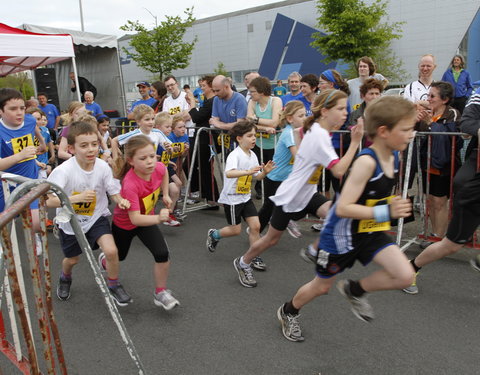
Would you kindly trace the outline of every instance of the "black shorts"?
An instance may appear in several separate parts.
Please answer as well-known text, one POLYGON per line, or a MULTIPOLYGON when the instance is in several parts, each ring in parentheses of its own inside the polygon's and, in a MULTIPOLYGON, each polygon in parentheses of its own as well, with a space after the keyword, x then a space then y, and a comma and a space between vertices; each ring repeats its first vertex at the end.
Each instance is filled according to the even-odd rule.
MULTIPOLYGON (((450 175, 440 175, 430 174, 430 179, 429 194, 436 197, 445 197, 443 196, 450 197, 450 175)), ((427 179, 427 173, 423 171, 422 175, 423 185, 423 191, 426 195, 427 179)))
POLYGON ((318 193, 315 193, 310 200, 307 205, 304 209, 298 212, 284 212, 281 206, 275 206, 273 210, 272 216, 270 220, 270 225, 275 229, 279 231, 284 231, 287 227, 290 220, 296 221, 302 219, 308 214, 316 215, 317 209, 330 200, 318 193))
POLYGON ((317 257, 316 272, 318 277, 323 278, 330 278, 353 266, 356 260, 360 261, 364 266, 371 262, 375 255, 388 246, 395 244, 391 237, 384 232, 375 232, 371 233, 353 234, 352 241, 353 249, 347 253, 343 254, 332 254, 324 250, 319 249, 317 257))
POLYGON ((243 217, 244 221, 248 217, 258 216, 258 213, 254 204, 250 198, 247 202, 235 205, 223 204, 224 208, 225 215, 228 225, 236 225, 241 224, 241 218, 243 217))
MULTIPOLYGON (((102 216, 93 224, 89 231, 84 234, 92 250, 95 250, 99 248, 97 241, 100 237, 106 234, 112 234, 110 224, 107 218, 102 216)), ((63 253, 66 258, 71 258, 82 254, 82 250, 75 235, 70 235, 65 233, 60 228, 59 233, 60 241, 63 253)))

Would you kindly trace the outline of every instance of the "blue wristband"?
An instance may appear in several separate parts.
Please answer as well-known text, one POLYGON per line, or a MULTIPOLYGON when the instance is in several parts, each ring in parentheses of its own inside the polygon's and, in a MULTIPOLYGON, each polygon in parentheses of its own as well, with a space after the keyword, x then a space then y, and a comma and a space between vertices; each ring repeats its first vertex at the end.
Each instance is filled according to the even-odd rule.
POLYGON ((381 205, 377 206, 373 207, 374 216, 374 220, 378 223, 386 222, 390 221, 390 218, 389 205, 381 205))

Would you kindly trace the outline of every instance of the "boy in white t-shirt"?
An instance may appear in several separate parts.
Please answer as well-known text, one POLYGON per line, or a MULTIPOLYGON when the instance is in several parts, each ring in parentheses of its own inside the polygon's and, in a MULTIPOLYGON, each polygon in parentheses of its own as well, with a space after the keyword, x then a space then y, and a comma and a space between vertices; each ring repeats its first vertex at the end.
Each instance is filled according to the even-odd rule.
MULTIPOLYGON (((76 213, 76 217, 92 249, 101 247, 106 258, 107 266, 107 283, 112 296, 119 306, 126 306, 132 300, 118 281, 119 266, 118 251, 111 233, 110 223, 107 218, 110 214, 107 195, 122 208, 128 209, 130 203, 120 196, 120 184, 113 177, 111 169, 106 162, 98 158, 99 146, 97 129, 90 124, 83 122, 75 122, 70 130, 67 139, 69 150, 74 156, 53 170, 48 179, 62 188, 68 196, 76 213)), ((62 262, 62 271, 57 288, 57 295, 60 300, 67 300, 70 296, 70 291, 73 267, 78 263, 82 250, 74 233, 70 223, 58 223, 61 246, 65 257, 62 262)), ((57 207, 57 214, 60 209, 60 200, 56 195, 50 194, 47 203, 47 207, 57 207)))
POLYGON ((141 104, 136 106, 133 112, 138 128, 134 130, 116 137, 112 141, 112 155, 114 160, 116 160, 120 154, 120 147, 127 143, 130 138, 143 134, 150 138, 157 148, 159 144, 163 145, 165 142, 171 144, 171 141, 159 130, 154 128, 154 122, 155 116, 154 111, 149 105, 141 104))
MULTIPOLYGON (((229 225, 220 229, 209 229, 206 244, 209 252, 214 252, 218 243, 221 238, 236 236, 241 233, 241 218, 243 217, 249 227, 248 231, 250 243, 254 242, 260 238, 259 232, 260 226, 257 210, 251 199, 251 190, 252 176, 258 180, 263 179, 274 167, 274 163, 270 160, 264 165, 260 165, 256 156, 251 150, 254 148, 256 140, 256 127, 254 123, 248 120, 244 120, 236 123, 230 131, 231 136, 235 138, 238 144, 237 148, 229 154, 225 165, 224 184, 223 189, 220 195, 219 202, 223 204, 226 218, 229 225)), ((262 260, 253 260, 252 265, 259 270, 264 270, 266 267, 262 260)))

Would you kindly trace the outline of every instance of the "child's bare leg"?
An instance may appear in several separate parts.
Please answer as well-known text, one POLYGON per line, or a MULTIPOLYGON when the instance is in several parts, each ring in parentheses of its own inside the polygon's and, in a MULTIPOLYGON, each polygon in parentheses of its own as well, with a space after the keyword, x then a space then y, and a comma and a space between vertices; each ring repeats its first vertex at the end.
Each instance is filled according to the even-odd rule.
POLYGON ((115 243, 112 234, 103 234, 97 241, 98 245, 100 246, 103 251, 105 255, 106 265, 106 269, 108 278, 113 280, 118 279, 119 275, 119 265, 118 250, 115 243))
POLYGON ((258 216, 251 216, 253 217, 248 217, 245 219, 248 225, 249 229, 249 241, 250 245, 251 245, 260 238, 260 224, 258 216))
POLYGON ((173 182, 172 182, 170 183, 169 184, 169 194, 172 201, 172 205, 169 211, 172 213, 176 205, 178 199, 180 195, 180 190, 177 185, 173 182))
POLYGON ((231 225, 221 228, 219 231, 221 238, 236 236, 240 235, 241 231, 241 224, 237 224, 239 225, 231 225))
POLYGON ((314 279, 300 287, 295 295, 292 300, 293 307, 299 310, 305 305, 317 297, 328 293, 335 280, 335 277, 327 278, 321 278, 317 276, 314 279))
POLYGON ((451 241, 448 238, 444 237, 441 241, 434 243, 426 248, 426 249, 415 258, 415 265, 418 267, 422 267, 435 261, 458 252, 463 246, 462 244, 458 244, 451 241))
POLYGON ((68 258, 64 258, 62 262, 62 271, 64 275, 71 275, 72 273, 73 268, 79 261, 79 256, 75 256, 75 257, 68 258))
POLYGON ((166 261, 168 262, 155 263, 154 266, 154 271, 155 287, 158 288, 166 288, 168 277, 169 275, 170 261, 166 261))

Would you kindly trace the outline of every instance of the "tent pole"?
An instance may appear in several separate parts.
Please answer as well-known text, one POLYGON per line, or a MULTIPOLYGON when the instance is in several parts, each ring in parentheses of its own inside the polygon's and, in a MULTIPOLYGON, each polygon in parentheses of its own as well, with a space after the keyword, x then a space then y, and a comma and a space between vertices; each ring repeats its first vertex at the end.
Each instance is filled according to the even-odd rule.
POLYGON ((123 116, 127 117, 127 109, 126 104, 125 89, 123 77, 123 73, 120 61, 120 48, 117 40, 117 60, 119 72, 120 83, 121 87, 120 91, 121 101, 123 112, 123 116))
POLYGON ((31 71, 32 79, 32 83, 34 91, 34 95, 36 99, 38 95, 38 90, 37 86, 36 79, 34 71, 34 69, 29 70, 31 71))
POLYGON ((73 69, 75 77, 76 90, 77 96, 78 101, 81 102, 81 96, 79 83, 78 78, 78 74, 76 64, 75 57, 72 57, 72 61, 73 69))

